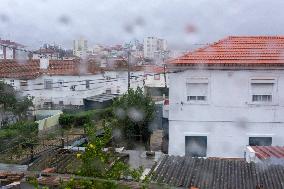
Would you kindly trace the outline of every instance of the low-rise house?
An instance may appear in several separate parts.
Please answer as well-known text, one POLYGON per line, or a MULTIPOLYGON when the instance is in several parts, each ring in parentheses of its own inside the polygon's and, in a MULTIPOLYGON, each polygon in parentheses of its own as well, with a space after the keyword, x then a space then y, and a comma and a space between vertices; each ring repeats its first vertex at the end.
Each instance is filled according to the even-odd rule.
MULTIPOLYGON (((121 94, 127 92, 127 72, 124 68, 118 71, 112 68, 104 69, 104 70, 97 67, 96 62, 90 61, 68 60, 50 60, 47 58, 43 58, 39 60, 28 60, 21 64, 15 60, 5 61, 0 62, 0 78, 20 91, 25 95, 33 96, 35 105, 39 108, 44 106, 46 107, 71 105, 75 105, 79 106, 83 105, 83 99, 92 96, 104 93, 113 94, 121 94)), ((138 86, 143 87, 143 78, 135 79, 131 78, 131 87, 135 88, 138 86)), ((143 71, 135 70, 132 67, 131 72, 132 76, 143 76, 143 71)))
POLYGON ((51 60, 56 60, 61 59, 60 56, 61 56, 59 52, 54 49, 50 48, 40 48, 40 49, 34 52, 32 59, 36 59, 47 58, 51 60))
POLYGON ((244 157, 245 148, 248 144, 254 146, 259 144, 267 146, 272 145, 284 146, 284 139, 283 135, 284 131, 284 88, 284 57, 282 52, 284 52, 284 37, 274 36, 240 36, 238 37, 228 37, 210 45, 169 61, 169 66, 171 70, 170 78, 169 103, 169 154, 174 155, 183 155, 207 157, 244 157))
POLYGON ((166 97, 168 96, 168 92, 169 82, 167 70, 166 68, 162 66, 150 65, 146 65, 145 67, 144 65, 145 75, 145 88, 146 92, 150 94, 153 98, 155 100, 162 100, 166 97))

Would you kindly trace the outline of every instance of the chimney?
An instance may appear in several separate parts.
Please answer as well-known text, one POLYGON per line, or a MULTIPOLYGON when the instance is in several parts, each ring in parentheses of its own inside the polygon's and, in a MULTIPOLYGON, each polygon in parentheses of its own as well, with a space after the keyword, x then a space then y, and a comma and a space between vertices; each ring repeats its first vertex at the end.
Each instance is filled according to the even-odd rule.
POLYGON ((40 69, 47 69, 49 66, 49 59, 47 58, 40 58, 40 69))
POLYGON ((6 46, 3 47, 3 53, 5 61, 6 59, 6 46))
POLYGON ((12 50, 13 52, 13 59, 16 59, 16 48, 14 46, 12 50))

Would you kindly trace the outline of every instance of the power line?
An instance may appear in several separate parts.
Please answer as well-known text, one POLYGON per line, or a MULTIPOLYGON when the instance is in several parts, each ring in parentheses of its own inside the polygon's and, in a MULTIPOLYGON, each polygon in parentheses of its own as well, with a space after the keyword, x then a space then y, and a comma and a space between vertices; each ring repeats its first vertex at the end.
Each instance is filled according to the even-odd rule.
MULTIPOLYGON (((57 89, 69 87, 71 86, 64 86, 65 83, 70 83, 91 81, 95 81, 95 82, 90 82, 89 84, 98 84, 105 83, 123 81, 127 79, 125 77, 115 78, 108 77, 106 80, 106 78, 92 79, 77 80, 69 81, 65 81, 61 82, 64 84, 61 86, 51 86, 53 87, 46 89, 48 88, 32 89, 23 89, 20 91, 35 91, 53 89, 57 89), (100 80, 98 81, 102 81, 100 82, 96 82, 96 81, 100 80)), ((136 78, 134 79, 141 77, 149 76, 153 76, 159 74, 159 75, 162 74, 176 73, 176 71, 170 72, 165 72, 164 70, 164 73, 152 73, 142 74, 130 76, 130 80, 136 78)), ((70 85, 75 87, 77 86, 86 85, 86 83, 80 83, 82 84, 78 84, 70 85)), ((43 83, 35 83, 30 85, 35 85, 40 86, 45 84, 43 83)), ((59 81, 50 83, 51 84, 61 84, 60 78, 59 81)), ((94 89, 87 89, 83 91, 89 91, 97 88, 92 88, 94 89)), ((84 90, 79 90, 82 91, 84 90)), ((100 86, 99 88, 101 88, 100 86)), ((75 89, 74 91, 76 91, 75 89)))

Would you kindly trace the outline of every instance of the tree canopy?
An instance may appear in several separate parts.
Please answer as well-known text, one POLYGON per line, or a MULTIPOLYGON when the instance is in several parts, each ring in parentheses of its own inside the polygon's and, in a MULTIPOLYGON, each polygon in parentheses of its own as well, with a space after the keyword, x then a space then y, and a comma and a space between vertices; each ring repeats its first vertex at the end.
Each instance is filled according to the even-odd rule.
POLYGON ((32 99, 31 97, 23 96, 18 92, 10 85, 7 84, 2 81, 0 81, 0 111, 2 115, 1 117, 5 120, 7 118, 6 114, 9 113, 14 115, 17 116, 17 119, 22 119, 26 117, 27 109, 28 111, 29 107, 33 106, 32 99))
POLYGON ((133 139, 140 139, 148 148, 149 144, 150 137, 152 130, 150 126, 154 118, 155 114, 155 105, 153 101, 149 95, 144 95, 142 89, 138 87, 136 90, 132 89, 129 89, 128 92, 113 102, 113 107, 114 113, 116 120, 116 124, 122 131, 124 137, 128 142, 128 144, 132 144, 133 139))

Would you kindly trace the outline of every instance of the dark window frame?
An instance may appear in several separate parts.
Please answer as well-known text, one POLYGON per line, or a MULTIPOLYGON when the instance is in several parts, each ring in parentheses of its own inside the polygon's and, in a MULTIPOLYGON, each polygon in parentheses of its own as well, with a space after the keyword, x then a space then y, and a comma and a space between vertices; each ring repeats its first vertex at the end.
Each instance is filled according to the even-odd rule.
POLYGON ((249 145, 252 146, 271 146, 272 144, 272 137, 249 137, 249 145))

